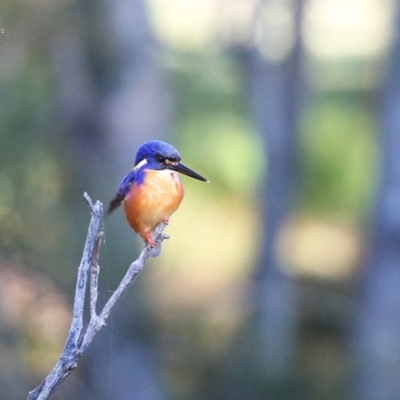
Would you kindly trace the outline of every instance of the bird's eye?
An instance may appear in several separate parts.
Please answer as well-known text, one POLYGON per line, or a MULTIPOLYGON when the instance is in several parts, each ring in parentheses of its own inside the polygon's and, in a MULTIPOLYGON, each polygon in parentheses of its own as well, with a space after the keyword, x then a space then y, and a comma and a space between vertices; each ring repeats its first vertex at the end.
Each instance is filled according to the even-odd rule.
POLYGON ((159 163, 165 163, 165 159, 166 161, 165 157, 161 156, 156 156, 156 161, 159 163))

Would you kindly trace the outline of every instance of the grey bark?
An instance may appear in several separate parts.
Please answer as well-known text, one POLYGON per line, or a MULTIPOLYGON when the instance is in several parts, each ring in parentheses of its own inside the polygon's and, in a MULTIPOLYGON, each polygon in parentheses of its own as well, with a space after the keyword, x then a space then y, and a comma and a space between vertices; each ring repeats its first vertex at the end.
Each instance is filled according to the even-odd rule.
POLYGON ((110 315, 126 292, 142 271, 146 262, 149 257, 155 257, 160 254, 162 241, 168 237, 162 233, 166 225, 162 222, 156 229, 154 239, 157 243, 155 248, 146 246, 137 259, 131 264, 121 281, 98 315, 96 310, 98 294, 98 276, 100 271, 99 264, 100 247, 103 237, 102 225, 103 219, 103 204, 97 201, 94 206, 89 196, 85 192, 85 197, 90 205, 92 216, 84 249, 81 262, 78 269, 72 320, 70 329, 63 352, 54 368, 40 385, 29 393, 27 400, 47 400, 64 380, 77 366, 78 361, 91 343, 98 332, 106 323, 110 315), (90 298, 89 302, 90 316, 88 324, 84 324, 87 285, 90 280, 90 298))

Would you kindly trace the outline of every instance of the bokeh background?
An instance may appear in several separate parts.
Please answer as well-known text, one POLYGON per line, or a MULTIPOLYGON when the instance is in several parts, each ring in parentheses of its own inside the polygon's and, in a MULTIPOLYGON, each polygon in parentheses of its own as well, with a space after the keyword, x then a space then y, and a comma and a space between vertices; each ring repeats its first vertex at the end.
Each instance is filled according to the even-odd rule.
MULTIPOLYGON (((74 284, 91 212, 82 198, 84 190, 107 205, 124 174, 132 168, 137 147, 149 138, 171 142, 180 150, 184 163, 211 180, 208 184, 184 178, 186 198, 167 229, 172 239, 164 244, 162 257, 152 260, 74 371, 54 394, 54 399, 116 400, 203 399, 399 400, 400 392, 400 9, 395 0, 132 0, 2 0, 0 12, 0 400, 23 399, 50 371, 62 350, 70 322, 74 284)), ((120 211, 105 220, 105 240, 102 248, 100 302, 105 302, 142 246, 120 211)))

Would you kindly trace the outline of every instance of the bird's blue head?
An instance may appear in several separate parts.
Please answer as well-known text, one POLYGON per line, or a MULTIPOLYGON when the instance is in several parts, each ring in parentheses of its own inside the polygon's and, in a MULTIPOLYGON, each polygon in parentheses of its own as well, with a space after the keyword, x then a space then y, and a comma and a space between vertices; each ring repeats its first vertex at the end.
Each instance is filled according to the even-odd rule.
POLYGON ((160 164, 160 162, 167 160, 175 161, 179 162, 181 158, 179 152, 171 145, 165 142, 157 140, 153 140, 144 143, 140 147, 137 152, 136 156, 135 165, 137 165, 145 160, 146 160, 148 164, 154 164, 152 163, 160 164))
POLYGON ((137 169, 139 174, 138 178, 141 178, 145 169, 162 170, 168 169, 179 172, 195 179, 207 182, 208 180, 187 167, 180 163, 181 159, 179 152, 171 145, 163 141, 153 140, 154 141, 149 141, 140 146, 136 155, 135 165, 135 169, 137 169))

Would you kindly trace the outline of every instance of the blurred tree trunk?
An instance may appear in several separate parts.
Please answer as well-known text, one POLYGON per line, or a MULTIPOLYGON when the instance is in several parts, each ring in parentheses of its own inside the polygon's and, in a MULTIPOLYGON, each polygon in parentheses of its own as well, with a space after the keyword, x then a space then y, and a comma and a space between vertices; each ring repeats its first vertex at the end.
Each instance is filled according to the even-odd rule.
MULTIPOLYGON (((54 55, 59 74, 61 107, 69 136, 67 149, 72 160, 73 167, 82 180, 82 190, 89 191, 93 198, 99 198, 106 204, 113 196, 123 175, 133 167, 137 147, 144 141, 165 136, 169 122, 169 104, 160 69, 155 60, 156 44, 149 26, 144 0, 118 0, 111 2, 81 1, 75 16, 78 30, 65 29, 54 42, 54 55)), ((151 312, 147 309, 144 295, 139 281, 113 317, 109 327, 95 339, 77 372, 70 379, 66 398, 85 399, 137 399, 156 400, 164 397, 157 361, 154 352, 153 339, 142 332, 152 332, 145 326, 151 323, 151 312)), ((111 219, 106 221, 107 257, 100 264, 107 263, 101 278, 106 278, 108 289, 113 290, 122 275, 121 269, 128 266, 134 255, 134 233, 122 240, 121 231, 128 230, 121 215, 117 214, 111 219)), ((71 213, 78 227, 87 219, 87 210, 79 196, 79 208, 75 203, 71 205, 71 213), (76 211, 82 209, 86 215, 78 215, 76 211)))
POLYGON ((136 151, 139 145, 147 140, 166 137, 170 129, 170 99, 163 78, 161 69, 156 61, 157 44, 150 28, 144 0, 119 0, 108 4, 109 10, 109 19, 112 35, 114 39, 113 48, 115 52, 117 73, 113 90, 108 92, 104 104, 103 110, 105 114, 107 133, 107 145, 109 145, 120 175, 120 168, 133 163, 136 151))
POLYGON ((400 399, 400 227, 400 82, 399 78, 400 64, 400 8, 398 5, 394 43, 389 61, 386 79, 383 90, 381 102, 381 121, 380 125, 381 141, 381 180, 376 204, 370 257, 365 268, 360 285, 360 294, 353 339, 355 357, 356 377, 354 399, 373 400, 395 400, 400 399))
POLYGON ((290 382, 297 330, 296 292, 294 282, 283 273, 277 247, 280 232, 290 213, 295 198, 296 184, 298 180, 298 138, 299 94, 302 85, 301 74, 301 60, 300 29, 303 1, 295 1, 286 6, 287 20, 280 24, 274 17, 278 7, 282 7, 281 3, 274 0, 262 1, 255 20, 256 47, 250 56, 249 71, 252 99, 256 123, 265 145, 267 157, 267 180, 262 187, 261 202, 263 209, 263 227, 259 267, 255 278, 254 356, 259 383, 258 397, 271 399, 294 398, 290 382))

